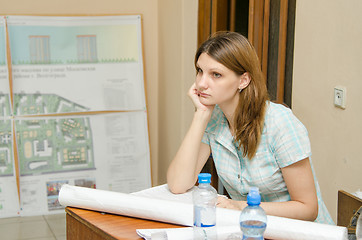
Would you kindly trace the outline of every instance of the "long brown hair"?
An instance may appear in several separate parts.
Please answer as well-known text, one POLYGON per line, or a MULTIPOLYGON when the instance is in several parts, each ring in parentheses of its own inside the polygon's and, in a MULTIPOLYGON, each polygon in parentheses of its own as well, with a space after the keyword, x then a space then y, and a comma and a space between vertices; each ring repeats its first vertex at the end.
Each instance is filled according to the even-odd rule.
POLYGON ((201 54, 206 53, 211 57, 229 69, 240 75, 246 72, 250 74, 251 80, 248 86, 240 92, 239 102, 234 114, 234 126, 232 126, 235 131, 235 141, 239 144, 239 148, 243 147, 243 155, 251 159, 255 156, 262 133, 266 108, 266 101, 269 99, 264 78, 260 66, 259 59, 254 48, 246 38, 240 34, 235 32, 218 32, 212 36, 201 45, 195 55, 195 66, 201 54))

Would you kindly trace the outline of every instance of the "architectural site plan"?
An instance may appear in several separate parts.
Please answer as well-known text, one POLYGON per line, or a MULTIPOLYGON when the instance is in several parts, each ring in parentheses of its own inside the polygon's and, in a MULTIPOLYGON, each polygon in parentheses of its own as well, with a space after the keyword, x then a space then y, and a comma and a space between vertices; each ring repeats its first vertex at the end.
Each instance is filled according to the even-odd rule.
POLYGON ((127 193, 151 187, 150 155, 143 67, 141 19, 140 15, 128 16, 59 17, 41 16, 0 16, 0 217, 39 215, 57 213, 64 210, 58 201, 58 194, 63 184, 68 184, 127 193))

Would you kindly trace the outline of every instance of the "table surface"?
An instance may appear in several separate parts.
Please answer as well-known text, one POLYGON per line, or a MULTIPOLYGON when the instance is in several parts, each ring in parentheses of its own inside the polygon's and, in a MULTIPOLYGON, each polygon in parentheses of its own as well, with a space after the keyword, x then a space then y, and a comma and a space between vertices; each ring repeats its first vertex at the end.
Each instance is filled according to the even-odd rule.
POLYGON ((66 207, 65 212, 66 210, 67 215, 75 219, 95 232, 101 235, 106 239, 120 239, 118 240, 129 239, 131 240, 136 239, 143 239, 136 234, 136 229, 164 228, 178 228, 183 226, 160 222, 136 218, 106 213, 70 207, 66 207))

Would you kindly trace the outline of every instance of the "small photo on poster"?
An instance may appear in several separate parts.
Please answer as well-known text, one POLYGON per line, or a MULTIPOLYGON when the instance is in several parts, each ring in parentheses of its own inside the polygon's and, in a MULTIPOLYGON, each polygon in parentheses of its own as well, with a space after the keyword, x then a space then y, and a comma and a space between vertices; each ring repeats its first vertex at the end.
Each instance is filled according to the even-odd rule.
POLYGON ((58 200, 58 196, 61 188, 63 184, 68 184, 69 181, 67 180, 62 180, 58 181, 51 181, 46 183, 47 187, 47 195, 48 211, 50 211, 62 209, 65 207, 61 206, 58 200))
POLYGON ((74 185, 77 186, 91 188, 95 189, 96 187, 96 182, 95 178, 84 178, 80 179, 75 179, 74 181, 74 185))

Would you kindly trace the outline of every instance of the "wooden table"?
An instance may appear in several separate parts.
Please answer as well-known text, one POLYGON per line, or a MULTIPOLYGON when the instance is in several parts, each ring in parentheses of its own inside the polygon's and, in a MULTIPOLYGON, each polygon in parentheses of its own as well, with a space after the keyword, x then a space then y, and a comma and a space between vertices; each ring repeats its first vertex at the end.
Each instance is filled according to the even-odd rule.
POLYGON ((362 199, 359 198, 343 190, 339 190, 338 192, 337 223, 338 226, 343 226, 347 227, 348 231, 348 233, 353 234, 355 234, 355 227, 351 227, 350 224, 352 218, 356 212, 362 205, 362 199))
POLYGON ((112 240, 118 239, 119 240, 125 240, 142 239, 136 234, 136 229, 161 228, 177 228, 182 226, 147 220, 123 216, 76 208, 66 207, 66 222, 67 240, 99 240, 103 239, 112 240))
MULTIPOLYGON (((183 227, 183 226, 135 218, 88 210, 69 207, 66 207, 65 211, 67 212, 66 218, 67 240, 99 240, 103 239, 112 240, 118 239, 119 240, 131 240, 135 239, 139 240, 143 239, 136 234, 136 229, 161 228, 174 228, 183 227)), ((362 200, 344 191, 338 191, 338 225, 347 227, 351 218, 355 212, 362 204, 362 200)))

